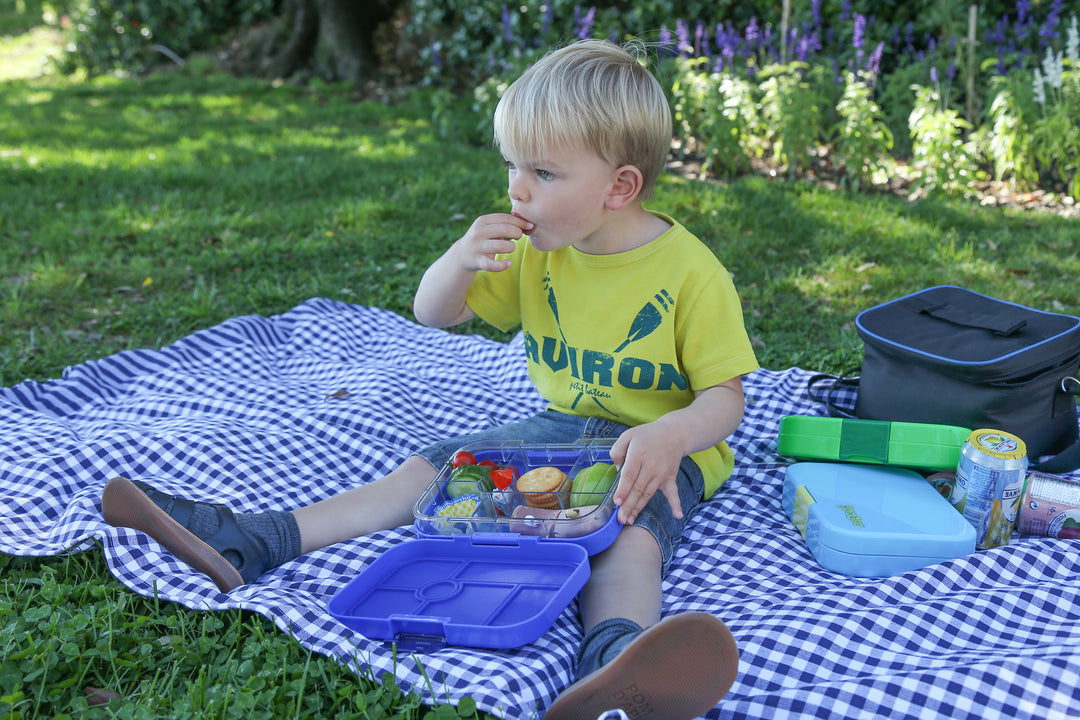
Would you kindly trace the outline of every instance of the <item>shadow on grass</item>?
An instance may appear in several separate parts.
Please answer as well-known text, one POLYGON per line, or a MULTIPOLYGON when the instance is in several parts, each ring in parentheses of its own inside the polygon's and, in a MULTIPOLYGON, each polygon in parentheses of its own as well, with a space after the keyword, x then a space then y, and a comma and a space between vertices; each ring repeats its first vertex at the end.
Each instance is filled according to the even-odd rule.
MULTIPOLYGON (((134 346, 158 345, 240 313, 277 314, 314 295, 387 308, 409 317, 412 294, 423 270, 481 214, 506 209, 505 180, 497 152, 436 135, 423 92, 396 106, 358 101, 347 87, 274 85, 260 81, 172 72, 137 80, 102 78, 82 84, 47 81, 6 83, 1 99, 4 145, 0 149, 0 256, 6 277, 26 278, 1 306, 4 342, 19 345, 34 327, 94 329, 134 346)), ((674 216, 702 238, 733 273, 764 365, 847 366, 862 350, 850 324, 858 311, 928 285, 955 284, 1038 307, 1076 311, 1077 252, 1062 219, 979 208, 968 201, 931 198, 914 204, 892 196, 828 191, 818 186, 745 178, 729 182, 696 182, 668 176, 650 206, 674 216)), ((461 329, 503 337, 478 323, 461 329)))

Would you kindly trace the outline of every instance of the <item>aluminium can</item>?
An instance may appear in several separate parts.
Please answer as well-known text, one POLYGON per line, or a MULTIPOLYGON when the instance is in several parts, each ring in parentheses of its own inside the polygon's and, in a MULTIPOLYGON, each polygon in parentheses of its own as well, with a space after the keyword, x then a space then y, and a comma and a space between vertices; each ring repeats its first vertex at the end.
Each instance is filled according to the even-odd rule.
POLYGON ((1045 536, 1063 539, 1080 539, 1080 481, 1073 479, 1045 474, 1040 472, 1032 472, 1027 477, 1019 506, 1016 527, 1017 532, 1024 534, 1045 536))
POLYGON ((962 449, 955 480, 949 500, 976 530, 976 549, 986 549, 1007 545, 1014 527, 1028 465, 1026 445, 1019 437, 1004 431, 989 429, 977 429, 971 433, 962 449))

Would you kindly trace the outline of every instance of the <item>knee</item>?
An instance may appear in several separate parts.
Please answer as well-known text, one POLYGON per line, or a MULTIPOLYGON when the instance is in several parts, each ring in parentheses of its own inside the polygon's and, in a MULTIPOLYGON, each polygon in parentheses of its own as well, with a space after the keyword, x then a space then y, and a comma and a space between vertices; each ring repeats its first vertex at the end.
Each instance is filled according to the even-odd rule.
POLYGON ((650 531, 642 527, 630 525, 623 528, 612 545, 606 550, 595 557, 601 561, 612 561, 616 562, 624 560, 636 563, 655 563, 658 567, 662 562, 662 554, 658 541, 650 531))

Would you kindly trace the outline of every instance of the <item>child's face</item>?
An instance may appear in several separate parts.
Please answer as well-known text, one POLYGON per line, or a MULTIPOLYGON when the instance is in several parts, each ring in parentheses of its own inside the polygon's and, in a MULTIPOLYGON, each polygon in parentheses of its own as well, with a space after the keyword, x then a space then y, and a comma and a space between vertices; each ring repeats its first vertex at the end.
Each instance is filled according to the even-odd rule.
POLYGON ((515 157, 513 153, 504 153, 508 174, 508 193, 512 203, 512 213, 533 223, 535 227, 529 234, 531 243, 539 250, 550 251, 573 245, 585 252, 601 254, 618 250, 609 246, 611 239, 604 232, 609 214, 605 203, 615 177, 615 167, 592 152, 577 149, 557 148, 540 158, 515 157))

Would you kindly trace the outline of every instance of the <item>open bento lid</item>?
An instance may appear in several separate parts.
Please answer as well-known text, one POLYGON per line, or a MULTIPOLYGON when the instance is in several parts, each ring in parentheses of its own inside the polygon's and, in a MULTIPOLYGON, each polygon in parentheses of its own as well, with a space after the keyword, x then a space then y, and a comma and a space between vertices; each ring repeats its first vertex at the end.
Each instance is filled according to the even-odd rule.
MULTIPOLYGON (((609 547, 621 529, 612 497, 617 478, 605 492, 573 497, 571 482, 554 494, 543 494, 555 507, 532 508, 529 503, 538 499, 515 487, 495 488, 476 481, 474 492, 449 496, 447 486, 454 468, 447 464, 414 506, 415 526, 419 539, 389 548, 329 601, 328 612, 348 627, 368 637, 395 643, 403 651, 432 651, 447 644, 491 648, 509 648, 529 644, 546 632, 584 585, 590 575, 589 556, 609 547)), ((477 461, 489 460, 499 467, 512 465, 520 475, 534 468, 555 467, 572 480, 596 462, 610 462, 610 440, 564 445, 465 446, 477 461)))
POLYGON ((544 634, 584 585, 590 573, 587 551, 574 543, 550 543, 536 537, 479 533, 417 540, 389 549, 329 601, 328 610, 340 622, 368 637, 395 642, 402 651, 433 651, 447 644, 491 648, 509 648, 529 644, 544 634))

